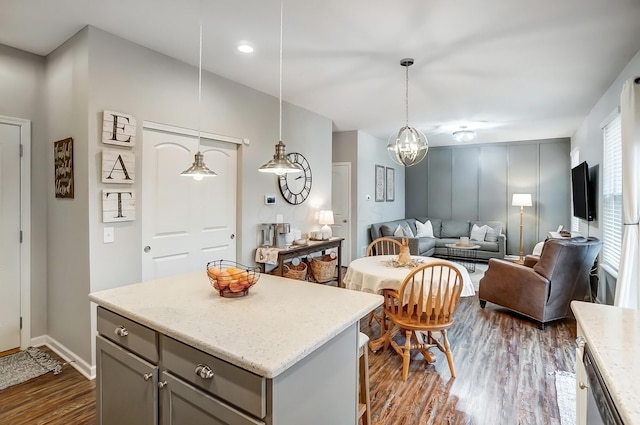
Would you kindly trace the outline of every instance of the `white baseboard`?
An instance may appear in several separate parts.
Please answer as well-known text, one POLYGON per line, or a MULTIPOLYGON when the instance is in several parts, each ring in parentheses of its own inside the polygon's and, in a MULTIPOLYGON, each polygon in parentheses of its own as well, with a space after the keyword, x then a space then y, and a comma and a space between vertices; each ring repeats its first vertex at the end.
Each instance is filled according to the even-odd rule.
POLYGON ((53 338, 47 335, 44 335, 31 339, 31 346, 40 346, 45 345, 62 358, 66 362, 67 362, 89 380, 95 379, 96 375, 96 367, 90 365, 76 354, 53 338))

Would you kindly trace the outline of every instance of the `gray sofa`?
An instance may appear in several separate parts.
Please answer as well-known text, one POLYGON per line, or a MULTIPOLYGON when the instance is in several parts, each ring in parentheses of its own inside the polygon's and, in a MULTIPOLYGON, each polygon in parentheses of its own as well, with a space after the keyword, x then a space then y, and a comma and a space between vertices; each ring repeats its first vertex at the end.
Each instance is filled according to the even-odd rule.
POLYGON ((487 260, 491 258, 504 258, 506 251, 506 237, 504 233, 504 225, 498 221, 481 221, 447 220, 425 217, 415 217, 372 224, 370 228, 370 236, 372 241, 381 237, 391 237, 398 240, 404 239, 393 235, 399 225, 409 225, 414 235, 417 234, 415 220, 425 223, 428 219, 432 223, 434 237, 407 238, 411 254, 414 255, 447 257, 447 251, 446 244, 459 242, 461 236, 469 237, 474 223, 480 226, 487 225, 494 229, 501 229, 496 242, 490 241, 469 241, 480 246, 477 252, 477 258, 481 260, 487 260))

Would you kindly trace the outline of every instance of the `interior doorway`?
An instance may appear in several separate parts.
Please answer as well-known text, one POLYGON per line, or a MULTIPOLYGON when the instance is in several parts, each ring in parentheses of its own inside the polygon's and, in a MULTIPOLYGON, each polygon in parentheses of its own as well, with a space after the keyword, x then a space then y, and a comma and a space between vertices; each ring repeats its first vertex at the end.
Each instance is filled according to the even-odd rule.
POLYGON ((351 162, 332 163, 332 206, 335 224, 332 227, 332 235, 344 238, 341 263, 347 267, 351 261, 352 228, 351 211, 351 162))
POLYGON ((8 117, 0 116, 0 352, 15 348, 27 348, 30 344, 30 200, 30 121, 8 117))

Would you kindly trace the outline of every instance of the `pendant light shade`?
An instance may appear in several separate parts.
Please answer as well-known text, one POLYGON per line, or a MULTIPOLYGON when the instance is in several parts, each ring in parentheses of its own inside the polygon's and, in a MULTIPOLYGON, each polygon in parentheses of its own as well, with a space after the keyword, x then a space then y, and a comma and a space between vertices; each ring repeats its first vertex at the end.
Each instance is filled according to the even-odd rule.
POLYGON ((397 163, 403 166, 408 167, 417 164, 425 158, 428 150, 428 142, 426 136, 419 130, 408 125, 408 67, 414 64, 413 58, 405 58, 400 61, 401 66, 405 67, 406 71, 406 100, 405 104, 406 110, 406 124, 398 132, 391 135, 387 147, 390 157, 397 163))
MULTIPOLYGON (((199 59, 198 102, 198 150, 195 155, 193 164, 187 169, 180 174, 181 176, 192 177, 196 180, 199 181, 206 177, 218 176, 215 172, 209 169, 204 162, 204 156, 200 151, 201 130, 200 128, 201 104, 202 70, 202 18, 200 18, 199 29, 199 59)), ((200 4, 200 9, 202 9, 202 1, 200 4)))
POLYGON ((282 69, 283 21, 283 1, 281 0, 280 21, 280 36, 279 69, 279 141, 275 146, 275 153, 272 159, 260 167, 258 171, 268 173, 273 173, 278 175, 282 175, 288 173, 295 173, 303 171, 286 157, 285 145, 282 141, 282 69))

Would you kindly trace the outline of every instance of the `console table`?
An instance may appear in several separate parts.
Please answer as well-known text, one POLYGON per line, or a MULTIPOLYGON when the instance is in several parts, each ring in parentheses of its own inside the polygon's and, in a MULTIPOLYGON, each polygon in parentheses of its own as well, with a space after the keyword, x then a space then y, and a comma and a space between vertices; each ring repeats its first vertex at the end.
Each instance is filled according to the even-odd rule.
MULTIPOLYGON (((278 263, 279 275, 282 276, 284 269, 283 265, 286 260, 319 252, 324 255, 327 249, 337 248, 337 280, 339 288, 343 286, 342 280, 341 255, 343 238, 338 237, 334 237, 327 240, 323 240, 319 241, 309 240, 306 245, 292 245, 291 247, 282 249, 278 252, 278 263)), ((265 270, 265 263, 258 263, 263 273, 265 270)))

